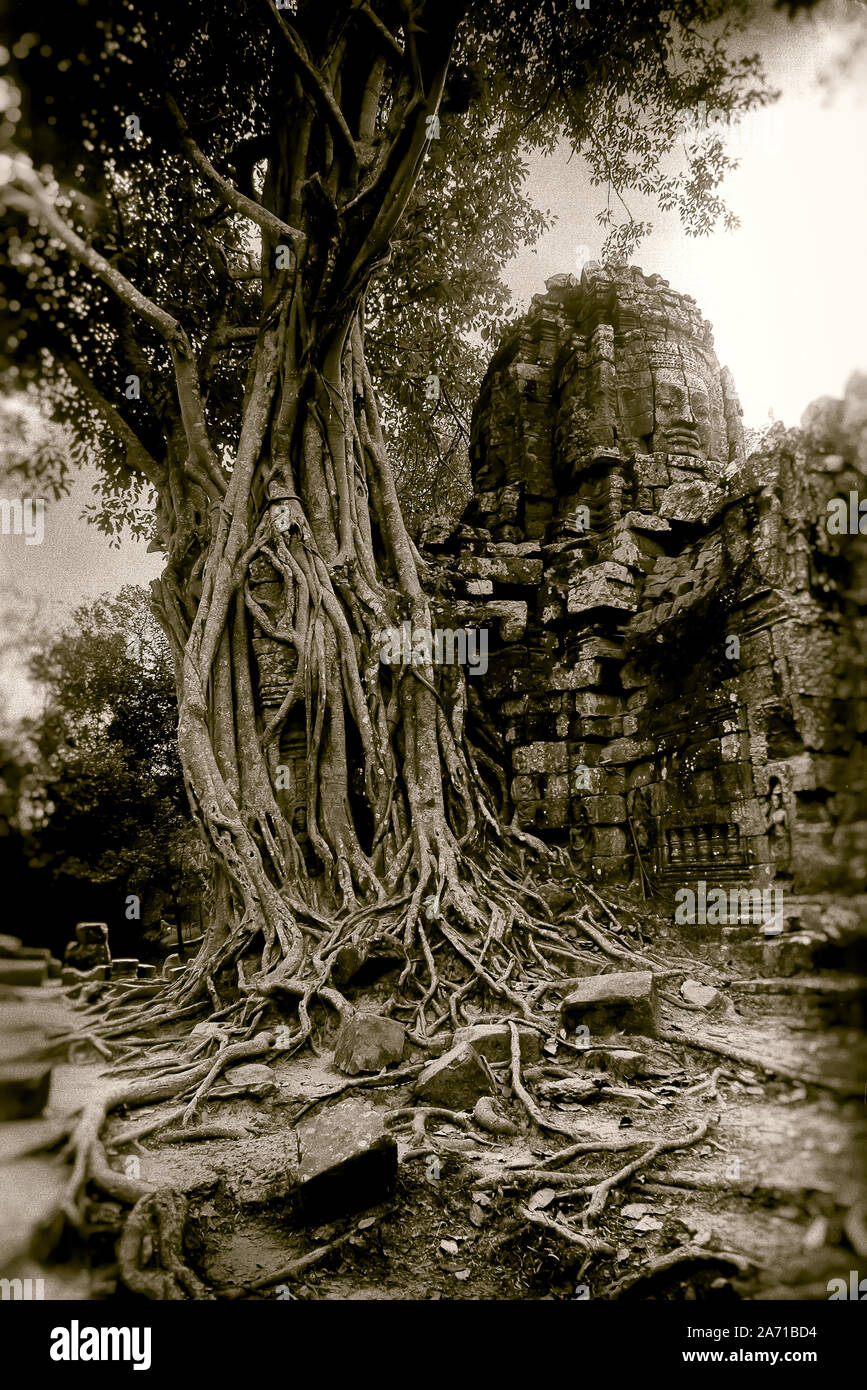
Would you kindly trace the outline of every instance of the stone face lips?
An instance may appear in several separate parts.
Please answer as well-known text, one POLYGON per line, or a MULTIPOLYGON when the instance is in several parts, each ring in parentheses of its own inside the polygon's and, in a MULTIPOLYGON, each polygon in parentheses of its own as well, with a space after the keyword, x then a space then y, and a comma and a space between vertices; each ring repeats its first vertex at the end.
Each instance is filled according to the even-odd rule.
POLYGON ((658 1005, 655 981, 651 971, 618 973, 585 978, 562 1002, 561 1015, 564 1026, 570 1030, 582 1025, 588 1027, 592 1036, 614 1030, 656 1036, 659 1028, 658 1005))
POLYGON ((479 1097, 490 1093, 491 1084, 481 1062, 479 1055, 471 1044, 463 1042, 426 1066, 417 1079, 414 1089, 418 1097, 434 1105, 458 1111, 471 1109, 479 1097))
POLYGON ((405 1030, 403 1025, 395 1020, 372 1014, 352 1014, 342 1021, 335 1043, 334 1065, 348 1076, 366 1072, 377 1072, 402 1060, 405 1043, 405 1030))

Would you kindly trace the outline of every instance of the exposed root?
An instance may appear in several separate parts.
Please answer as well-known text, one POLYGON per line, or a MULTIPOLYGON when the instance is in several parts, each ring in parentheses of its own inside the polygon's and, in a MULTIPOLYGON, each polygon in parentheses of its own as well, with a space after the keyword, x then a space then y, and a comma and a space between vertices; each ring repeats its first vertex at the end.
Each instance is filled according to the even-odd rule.
POLYGON ((713 1264, 728 1273, 735 1272, 744 1275, 755 1267, 751 1261, 732 1252, 708 1250, 700 1246, 686 1245, 659 1257, 654 1258, 614 1283, 601 1290, 598 1296, 608 1300, 614 1300, 665 1273, 682 1266, 691 1269, 713 1264))
POLYGON ((245 1043, 231 1045, 223 1050, 215 1063, 206 1061, 182 1073, 130 1083, 119 1083, 95 1093, 81 1111, 68 1145, 74 1163, 62 1206, 68 1218, 73 1225, 79 1224, 81 1196, 86 1183, 91 1177, 97 1182, 100 1169, 106 1166, 100 1136, 108 1114, 119 1106, 137 1106, 170 1099, 212 1077, 233 1061, 269 1052, 274 1046, 274 1034, 267 1032, 245 1043))
POLYGON ((236 1139, 244 1137, 247 1132, 244 1128, 215 1124, 206 1124, 193 1127, 172 1129, 166 1130, 161 1139, 162 1144, 182 1143, 216 1139, 236 1139))
POLYGON ((582 1223, 585 1227, 593 1223, 600 1215, 611 1192, 662 1153, 691 1146, 705 1137, 713 1121, 710 1116, 690 1134, 681 1140, 662 1141, 651 1146, 645 1153, 626 1165, 616 1173, 589 1188, 590 1200, 582 1215, 582 1223))
POLYGON ((415 1063, 393 1070, 382 1076, 367 1076, 351 1079, 333 1089, 315 1096, 295 1111, 292 1117, 292 1123, 297 1124, 300 1119, 316 1106, 343 1094, 348 1090, 373 1087, 387 1087, 405 1084, 407 1080, 419 1074, 425 1064, 415 1063))
POLYGON ((187 1215, 187 1199, 172 1189, 161 1189, 140 1197, 127 1219, 118 1244, 117 1253, 121 1280, 130 1291, 152 1300, 213 1299, 214 1295, 189 1268, 184 1259, 184 1234, 187 1215))
POLYGON ((275 1285, 298 1276, 321 1262, 333 1252, 346 1244, 355 1233, 353 1228, 332 1241, 285 1265, 269 1274, 239 1286, 221 1288, 218 1292, 221 1299, 232 1300, 243 1298, 246 1294, 275 1285))
POLYGON ((588 1141, 571 1146, 546 1160, 523 1167, 511 1168, 495 1175, 481 1178, 473 1176, 473 1186, 479 1190, 489 1190, 499 1188, 518 1188, 543 1184, 547 1186, 586 1190, 585 1174, 552 1171, 552 1167, 544 1167, 544 1163, 552 1165, 557 1161, 567 1162, 580 1155, 611 1152, 616 1153, 639 1147, 645 1141, 639 1135, 621 1139, 588 1141))
POLYGON ((543 1228, 592 1255, 611 1255, 615 1253, 613 1246, 603 1240, 577 1231, 565 1223, 547 1215, 540 1211, 534 1211, 525 1205, 519 1205, 518 1210, 521 1216, 530 1224, 543 1228))
POLYGON ((274 1046, 274 1033, 265 1033, 247 1041, 228 1045, 220 1051, 201 1082, 183 1114, 182 1123, 185 1127, 191 1124, 199 1105, 205 1098, 226 1067, 240 1061, 272 1051, 274 1046))
POLYGON ((509 1025, 511 1040, 511 1082, 514 1093, 521 1101, 533 1121, 541 1128, 553 1133, 561 1134, 571 1139, 575 1139, 575 1130, 545 1116, 538 1107, 521 1080, 520 1035, 516 1025, 511 1021, 509 1025))
POLYGON ((668 1030, 660 1030, 658 1036, 660 1040, 676 1045, 708 1052, 762 1071, 770 1076, 777 1076, 799 1083, 823 1088, 847 1098, 862 1096, 863 1082, 826 1076, 782 1063, 769 1060, 767 1056, 744 1049, 722 1044, 710 1039, 698 1038, 668 1030))

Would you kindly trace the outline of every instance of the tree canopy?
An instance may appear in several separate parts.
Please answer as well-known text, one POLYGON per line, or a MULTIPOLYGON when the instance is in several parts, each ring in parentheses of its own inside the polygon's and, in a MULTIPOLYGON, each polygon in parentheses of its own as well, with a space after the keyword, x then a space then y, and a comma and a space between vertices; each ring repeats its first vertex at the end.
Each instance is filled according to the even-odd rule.
POLYGON ((139 897, 143 920, 150 920, 176 896, 191 901, 202 891, 201 854, 187 807, 176 740, 177 704, 168 644, 152 615, 147 592, 129 585, 116 596, 80 604, 63 630, 42 640, 30 660, 30 674, 42 692, 41 712, 24 724, 34 754, 27 775, 18 779, 18 792, 26 801, 26 826, 19 821, 18 830, 25 836, 30 864, 50 870, 52 876, 119 885, 119 903, 127 893, 139 897))
POLYGON ((152 531, 140 489, 160 485, 164 432, 178 425, 168 350, 158 324, 117 293, 119 276, 183 326, 198 362, 202 405, 218 469, 226 469, 239 438, 243 391, 265 299, 254 225, 281 237, 259 207, 285 153, 286 125, 301 89, 302 111, 315 128, 310 160, 293 193, 334 245, 349 246, 374 215, 420 116, 405 64, 432 34, 453 51, 442 97, 421 113, 424 159, 368 290, 368 356, 405 497, 419 510, 419 460, 446 459, 437 482, 457 496, 466 477, 459 453, 486 343, 498 335, 509 304, 500 269, 522 242, 533 242, 546 221, 522 191, 527 156, 566 138, 586 157, 595 180, 608 186, 608 252, 625 256, 647 228, 627 214, 628 191, 637 189, 678 210, 688 234, 704 231, 727 213, 715 190, 731 162, 716 136, 680 150, 681 169, 670 161, 682 134, 682 114, 701 102, 735 116, 768 98, 757 57, 732 58, 726 42, 750 11, 742 0, 685 0, 664 9, 653 3, 612 3, 585 13, 560 0, 438 5, 270 3, 264 0, 199 5, 158 3, 146 9, 113 0, 57 8, 34 24, 31 6, 13 0, 7 25, 0 151, 5 152, 7 247, 0 282, 0 312, 7 379, 35 383, 71 433, 71 465, 96 457, 102 471, 101 523, 152 531), (34 169, 41 171, 48 222, 32 206, 34 169), (434 373, 443 387, 438 401, 425 394, 423 382, 434 373), (90 246, 105 262, 94 274, 90 246))

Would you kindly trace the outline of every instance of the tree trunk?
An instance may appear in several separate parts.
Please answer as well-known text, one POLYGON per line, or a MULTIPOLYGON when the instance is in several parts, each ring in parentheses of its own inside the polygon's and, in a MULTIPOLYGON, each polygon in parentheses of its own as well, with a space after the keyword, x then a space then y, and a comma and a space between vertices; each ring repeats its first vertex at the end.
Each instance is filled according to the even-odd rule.
POLYGON ((179 679, 179 745, 190 802, 214 857, 221 886, 206 941, 178 994, 182 1004, 226 978, 226 969, 255 946, 262 956, 258 973, 238 976, 242 989, 261 997, 283 989, 306 999, 327 992, 335 951, 377 933, 393 935, 408 956, 420 945, 429 976, 417 1023, 424 1029, 424 1005, 436 989, 436 968, 422 916, 435 923, 449 908, 468 927, 488 925, 474 883, 473 856, 498 829, 465 729, 466 687, 460 669, 435 670, 430 660, 388 667, 379 660, 384 631, 408 621, 432 651, 432 618, 415 551, 402 518, 363 348, 362 305, 344 310, 343 323, 305 352, 298 280, 263 336, 248 386, 239 456, 225 498, 211 509, 213 535, 201 569, 201 595, 189 619, 191 578, 181 585, 171 563, 158 588, 158 611, 173 642, 179 679), (259 700, 251 638, 285 653, 286 686, 278 708, 268 712, 259 700), (280 740, 294 729, 304 750, 304 779, 280 762, 280 740), (293 823, 280 802, 288 779, 291 791, 306 783, 305 804, 293 823))

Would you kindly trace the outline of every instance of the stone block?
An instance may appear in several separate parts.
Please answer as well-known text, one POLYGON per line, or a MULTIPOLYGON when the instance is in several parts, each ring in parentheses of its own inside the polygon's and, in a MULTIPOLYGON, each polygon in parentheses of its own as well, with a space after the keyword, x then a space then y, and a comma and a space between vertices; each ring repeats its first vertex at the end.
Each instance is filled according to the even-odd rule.
POLYGON ((162 977, 166 980, 172 978, 171 972, 179 967, 185 969, 178 953, 172 953, 165 958, 162 967, 162 977))
POLYGON ((578 615, 600 609, 633 614, 637 609, 638 603, 634 584, 629 582, 629 572, 623 565, 612 565, 612 569, 622 572, 622 578, 599 573, 600 566, 593 567, 570 585, 567 600, 567 610, 570 615, 578 615))
POLYGON ((624 797, 616 795, 586 796, 584 803, 590 821, 597 824, 615 825, 626 821, 626 805, 624 797))
POLYGON ((809 974, 814 968, 814 954, 821 943, 808 933, 800 932, 769 939, 761 944, 762 973, 768 977, 788 978, 797 974, 809 974))
POLYGON ((634 1050, 622 1048, 608 1048, 592 1047, 582 1055, 581 1064, 584 1070, 589 1072, 602 1071, 614 1080, 628 1080, 649 1075, 649 1065, 643 1053, 634 1050))
POLYGON ((536 742, 514 750, 513 757, 513 766, 516 773, 568 772, 569 755, 566 743, 554 742, 536 742))
POLYGON ((107 943, 108 937, 108 927, 106 923, 98 922, 78 922, 75 928, 75 940, 82 945, 99 945, 107 943))
POLYGON ((725 1000, 719 991, 712 987, 693 980, 685 980, 680 986, 680 993, 685 1002, 712 1012, 716 1012, 724 1008, 725 1000))
POLYGON ((342 1020, 335 1042, 334 1065, 344 1073, 351 1076, 367 1072, 377 1072, 402 1060, 405 1046, 405 1027, 398 1021, 375 1014, 352 1013, 342 1020))
POLYGON ((537 799, 540 794, 540 781, 538 777, 526 775, 514 777, 511 784, 511 795, 515 801, 537 799))
POLYGON ((110 960, 107 924, 98 922, 79 922, 75 928, 75 939, 66 946, 63 959, 64 965, 80 970, 87 970, 97 965, 108 964, 110 960))
POLYGON ((22 943, 20 939, 4 934, 0 934, 0 958, 16 957, 22 948, 22 943))
POLYGON ((157 972, 156 968, 153 964, 143 963, 139 962, 137 972, 137 979, 142 980, 149 981, 157 978, 157 972))
POLYGON ((531 586, 536 587, 541 583, 543 563, 541 559, 530 559, 522 557, 497 556, 493 558, 477 557, 467 559, 463 567, 463 572, 469 577, 480 580, 493 580, 500 583, 531 586))
MULTIPOLYGON (((480 1055, 492 1063, 508 1062, 511 1058, 511 1034, 507 1023, 488 1023, 461 1027, 455 1031, 453 1043, 456 1048, 469 1044, 480 1055)), ((519 1027, 519 1040, 522 1063, 536 1062, 541 1057, 542 1041, 539 1033, 531 1029, 524 1029, 519 1027)))
POLYGON ((586 717, 616 715, 620 712, 621 704, 617 696, 602 694, 591 691, 581 691, 575 695, 575 710, 577 714, 586 717))
POLYGON ((594 861, 600 857, 621 859, 627 853, 627 841, 626 832, 618 826, 607 825, 597 826, 593 830, 594 861))
POLYGON ((139 966, 139 959, 131 958, 115 958, 111 963, 109 974, 111 980, 135 978, 137 974, 139 966))
POLYGON ((659 1026, 657 994, 654 977, 650 971, 642 972, 622 972, 585 978, 561 1003, 561 1015, 564 1026, 570 1031, 581 1025, 588 1026, 592 1035, 614 1030, 656 1036, 659 1026))
POLYGON ((51 1068, 48 1064, 26 1061, 17 1061, 0 1066, 0 1122, 31 1118, 40 1114, 47 1103, 51 1080, 51 1068))
POLYGON ((617 764, 636 763, 653 755, 655 751, 653 741, 649 740, 637 741, 631 738, 617 738, 601 751, 599 762, 609 762, 617 764))
POLYGON ((381 1114, 357 1102, 344 1102, 299 1129, 298 1207, 302 1221, 309 1225, 321 1225, 381 1203, 393 1194, 398 1168, 397 1144, 393 1136, 386 1132, 381 1114))
POLYGON ((16 987, 33 986, 40 986, 45 982, 48 972, 47 962, 42 959, 17 959, 12 957, 0 959, 0 984, 16 987))
POLYGON ((470 1044, 464 1042, 428 1064, 417 1078, 414 1088, 415 1095, 431 1104, 458 1111, 471 1109, 479 1097, 490 1093, 490 1082, 478 1054, 470 1044))
POLYGON ((247 1094, 252 1094, 259 1099, 276 1092, 279 1088, 276 1075, 271 1067, 263 1063, 243 1063, 225 1070, 223 1081, 223 1087, 247 1094))
POLYGON ((553 829, 565 829, 571 822, 571 802, 568 796, 557 798, 549 796, 537 806, 535 813, 535 824, 538 828, 553 829))
MULTIPOLYGON (((580 660, 573 665, 555 666, 549 676, 550 689, 560 691, 577 691, 576 701, 583 699, 587 687, 597 685, 602 677, 601 663, 590 660, 580 660)), ((596 696, 595 699, 611 699, 612 697, 596 696)))

